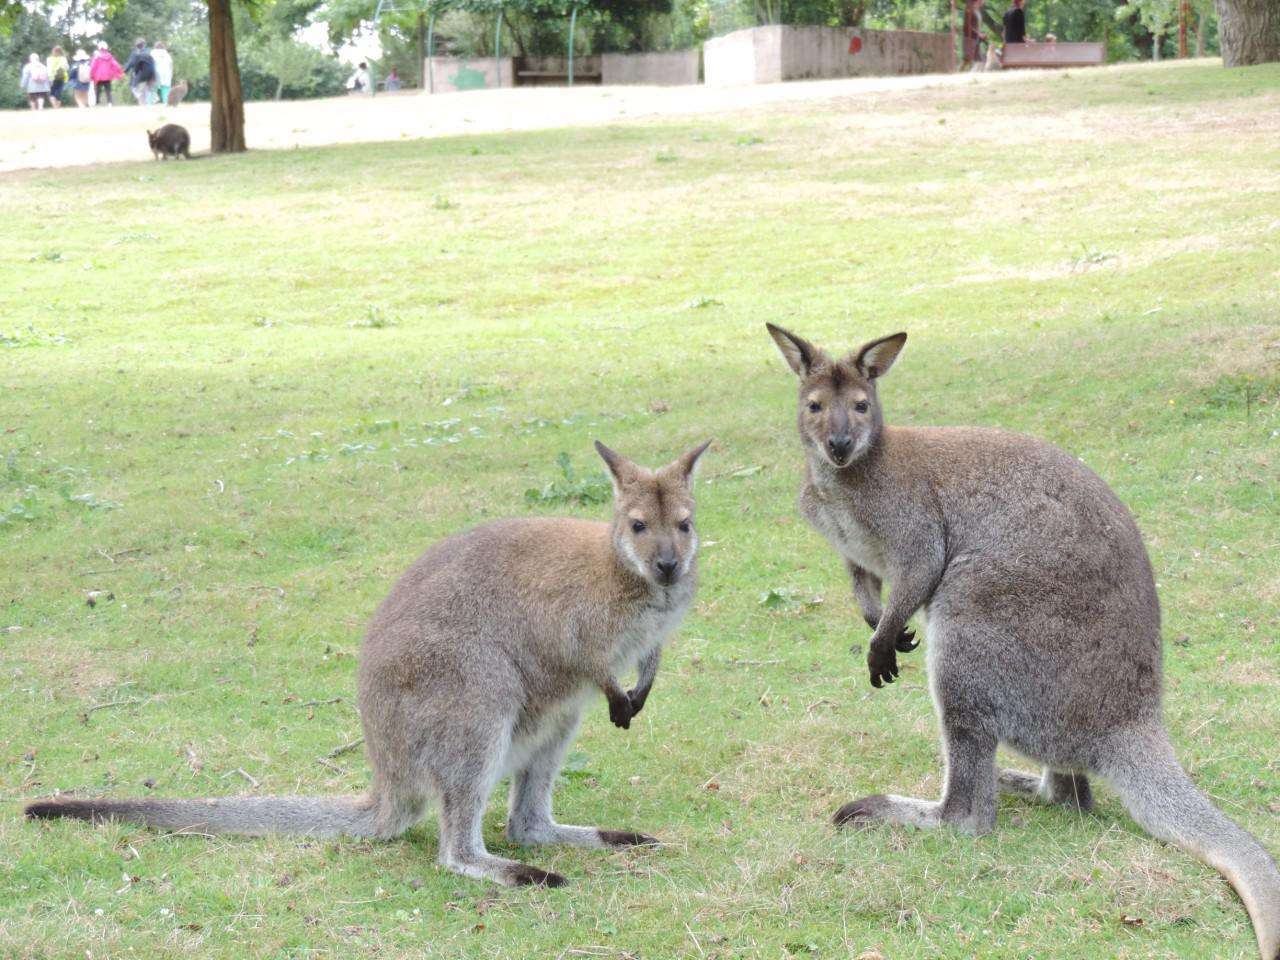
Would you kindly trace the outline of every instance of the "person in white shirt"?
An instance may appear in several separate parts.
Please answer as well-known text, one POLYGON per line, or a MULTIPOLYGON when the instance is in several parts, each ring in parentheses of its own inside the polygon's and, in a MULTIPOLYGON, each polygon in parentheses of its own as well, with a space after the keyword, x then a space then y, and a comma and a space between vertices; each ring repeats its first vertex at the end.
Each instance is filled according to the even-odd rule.
POLYGON ((173 80, 173 60, 164 43, 157 41, 150 52, 155 64, 156 84, 159 105, 163 106, 167 104, 170 90, 173 80))

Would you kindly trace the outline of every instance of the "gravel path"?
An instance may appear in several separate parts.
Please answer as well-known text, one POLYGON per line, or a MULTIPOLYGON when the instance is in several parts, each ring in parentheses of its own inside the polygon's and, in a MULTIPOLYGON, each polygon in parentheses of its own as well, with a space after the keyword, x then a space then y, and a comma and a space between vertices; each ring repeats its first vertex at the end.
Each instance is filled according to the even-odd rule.
MULTIPOLYGON (((599 125, 647 119, 689 116, 770 108, 774 106, 963 85, 1025 82, 1045 79, 1046 70, 999 74, 955 74, 794 82, 740 87, 532 87, 427 95, 410 92, 368 98, 346 97, 321 100, 247 103, 246 138, 252 149, 281 149, 328 144, 599 125)), ((208 104, 192 103, 173 108, 122 106, 106 108, 0 112, 0 172, 151 159, 144 131, 167 122, 180 123, 191 131, 193 152, 209 150, 208 104)))

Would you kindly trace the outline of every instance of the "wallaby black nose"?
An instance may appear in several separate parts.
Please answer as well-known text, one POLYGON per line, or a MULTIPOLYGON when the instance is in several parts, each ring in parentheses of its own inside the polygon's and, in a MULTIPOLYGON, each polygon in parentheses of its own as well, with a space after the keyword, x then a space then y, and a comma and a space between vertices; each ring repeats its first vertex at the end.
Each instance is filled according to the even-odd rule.
POLYGON ((852 438, 847 435, 830 437, 828 443, 828 447, 833 458, 837 460, 844 460, 848 455, 852 447, 852 438))
POLYGON ((675 560, 658 560, 655 565, 659 573, 665 578, 670 579, 674 574, 678 565, 675 560))

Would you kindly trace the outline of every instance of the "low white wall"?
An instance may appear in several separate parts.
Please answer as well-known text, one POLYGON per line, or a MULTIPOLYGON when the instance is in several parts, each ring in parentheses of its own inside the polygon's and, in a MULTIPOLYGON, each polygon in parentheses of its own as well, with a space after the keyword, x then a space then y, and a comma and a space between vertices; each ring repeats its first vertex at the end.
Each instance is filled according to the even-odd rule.
POLYGON ((699 82, 700 53, 698 49, 642 53, 605 53, 601 57, 602 83, 606 85, 633 84, 638 85, 693 85, 699 82))
POLYGON ((426 68, 430 81, 427 85, 430 92, 441 93, 465 90, 493 88, 499 86, 511 88, 514 84, 513 59, 477 58, 431 57, 426 60, 426 68))
POLYGON ((707 85, 723 86, 775 82, 783 80, 916 74, 954 71, 955 64, 950 34, 907 31, 879 31, 856 28, 800 27, 771 25, 742 30, 708 41, 704 48, 704 69, 707 85))

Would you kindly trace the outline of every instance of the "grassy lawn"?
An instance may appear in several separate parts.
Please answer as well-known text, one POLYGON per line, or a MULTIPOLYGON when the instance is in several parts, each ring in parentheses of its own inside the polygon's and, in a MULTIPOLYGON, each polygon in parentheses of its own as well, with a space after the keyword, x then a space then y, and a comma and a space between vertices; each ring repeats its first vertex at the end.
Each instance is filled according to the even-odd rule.
MULTIPOLYGON (((881 389, 890 419, 905 423, 983 423, 1038 434, 1078 454, 1110 482, 1139 518, 1156 566, 1165 616, 1168 721, 1185 765, 1226 812, 1280 852, 1280 522, 1280 92, 1280 69, 1193 66, 1048 74, 1033 83, 893 93, 686 122, 294 151, 0 177, 0 678, 0 956, 28 958, 671 957, 1255 957, 1245 910, 1215 872, 1140 833, 1108 793, 1087 818, 1003 799, 997 832, 979 839, 887 829, 836 835, 827 818, 842 802, 876 790, 933 797, 941 788, 940 758, 921 654, 905 656, 902 682, 875 692, 852 645, 867 642, 838 559, 794 510, 802 460, 793 427, 794 381, 762 327, 770 319, 836 348, 905 328, 912 340, 881 389), (596 475, 595 437, 644 462, 663 461, 714 435, 698 488, 704 584, 645 711, 628 733, 611 727, 603 699, 591 709, 556 804, 562 821, 649 830, 668 842, 656 852, 516 851, 513 855, 571 878, 560 891, 491 889, 436 869, 434 820, 395 842, 170 837, 129 827, 21 821, 19 801, 58 789, 117 794, 358 793, 368 778, 359 749, 320 760, 360 735, 353 703, 355 661, 365 621, 398 574, 431 540, 489 517, 544 511, 604 518, 608 507, 542 498, 564 450, 578 477, 596 475)), ((502 787, 485 822, 490 848, 505 853, 502 787)))

